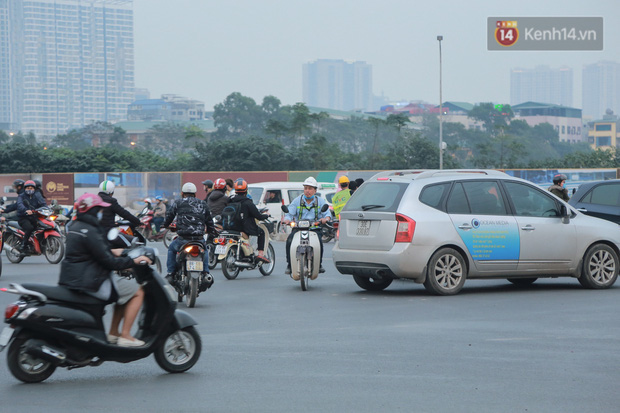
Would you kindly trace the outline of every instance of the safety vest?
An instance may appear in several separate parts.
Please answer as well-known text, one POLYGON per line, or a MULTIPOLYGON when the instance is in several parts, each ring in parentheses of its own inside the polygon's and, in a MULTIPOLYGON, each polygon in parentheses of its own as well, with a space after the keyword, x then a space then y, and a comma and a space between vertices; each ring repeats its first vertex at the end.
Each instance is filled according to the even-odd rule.
POLYGON ((351 191, 347 188, 338 192, 333 196, 332 200, 334 211, 335 216, 339 219, 340 212, 346 204, 351 196, 351 191))

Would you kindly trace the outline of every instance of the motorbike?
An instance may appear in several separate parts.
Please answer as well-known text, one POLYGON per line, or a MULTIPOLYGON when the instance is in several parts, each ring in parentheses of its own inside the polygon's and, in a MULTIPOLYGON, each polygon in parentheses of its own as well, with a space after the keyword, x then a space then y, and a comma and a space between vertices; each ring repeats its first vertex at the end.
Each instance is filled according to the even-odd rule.
MULTIPOLYGON (((117 242, 122 245, 122 248, 126 248, 130 246, 132 238, 136 238, 138 243, 145 245, 147 244, 147 240, 144 237, 141 232, 132 227, 130 222, 126 220, 117 220, 116 223, 117 227, 119 230, 119 237, 111 242, 117 242), (125 235, 130 236, 125 238, 125 235)), ((157 272, 160 273, 162 272, 162 266, 161 261, 157 255, 154 262, 156 266, 157 272)))
MULTIPOLYGON (((177 309, 173 289, 151 266, 141 265, 132 269, 136 280, 141 283, 145 294, 143 307, 138 322, 138 329, 135 336, 147 343, 140 347, 120 347, 107 341, 103 318, 106 302, 84 294, 79 294, 65 287, 31 283, 27 284, 11 284, 0 291, 20 295, 18 301, 8 305, 5 312, 5 327, 0 335, 0 351, 7 347, 7 365, 14 378, 26 383, 42 382, 51 376, 58 367, 70 369, 91 366, 98 366, 107 361, 126 363, 138 360, 153 354, 158 365, 167 372, 178 373, 186 371, 195 365, 201 355, 201 338, 195 327, 196 321, 188 314, 177 309)), ((128 256, 134 258, 142 255, 154 258, 156 250, 137 244, 124 251, 128 256)))
POLYGON ((166 232, 164 236, 163 241, 165 247, 168 248, 171 242, 178 237, 177 233, 176 232, 176 218, 170 225, 168 229, 166 229, 166 232))
POLYGON ((208 248, 209 254, 209 269, 211 270, 215 269, 215 268, 220 261, 219 259, 219 255, 215 253, 216 246, 214 241, 219 235, 223 230, 222 222, 220 215, 213 217, 216 234, 207 236, 205 239, 208 248))
MULTIPOLYGON (((222 263, 222 271, 225 277, 230 280, 236 279, 241 270, 250 270, 258 268, 263 276, 267 276, 271 274, 275 266, 275 251, 273 247, 269 242, 269 231, 266 232, 266 247, 265 256, 270 262, 266 263, 258 259, 255 253, 257 249, 256 241, 256 237, 252 237, 252 242, 244 237, 240 231, 222 230, 218 237, 213 240, 215 247, 214 252, 222 263)), ((263 222, 267 228, 271 221, 268 219, 263 222)), ((267 212, 267 209, 261 209, 261 213, 267 212)))
POLYGON ((35 210, 37 221, 37 226, 30 239, 31 244, 34 246, 34 250, 30 252, 20 252, 16 247, 23 239, 24 233, 21 227, 17 221, 8 221, 3 232, 5 245, 6 255, 10 262, 15 263, 20 263, 27 256, 36 256, 44 254, 47 260, 52 264, 58 264, 64 256, 65 246, 63 238, 55 221, 50 218, 53 214, 51 208, 45 206, 35 210))
POLYGON ((323 243, 329 243, 332 239, 336 238, 339 224, 338 219, 333 221, 328 221, 324 224, 321 224, 321 235, 323 243))
MULTIPOLYGON (((302 290, 307 292, 309 285, 309 280, 315 280, 318 276, 320 268, 320 261, 321 245, 318 238, 319 234, 309 229, 319 223, 306 220, 301 220, 297 222, 291 222, 290 225, 298 229, 293 236, 290 246, 291 272, 291 278, 296 281, 300 281, 302 290)), ((288 214, 289 212, 287 205, 282 205, 281 210, 288 214)), ((325 203, 321 209, 321 213, 327 211, 329 206, 325 203)))
MULTIPOLYGON (((2 218, 0 213, 0 254, 3 250, 3 235, 5 223, 4 218, 2 218)), ((1 199, 0 197, 0 207, 3 206, 6 200, 6 197, 2 197, 1 199)), ((2 261, 0 258, 0 277, 2 274, 2 261)))
POLYGON ((173 285, 178 294, 178 301, 181 302, 185 297, 186 305, 191 308, 195 306, 196 299, 202 291, 203 293, 212 286, 214 281, 212 275, 208 273, 202 274, 205 270, 203 260, 204 254, 208 253, 205 249, 205 244, 201 241, 187 241, 180 249, 176 257, 176 270, 173 274, 173 285))
POLYGON ((143 207, 145 208, 137 215, 142 224, 139 230, 144 238, 148 239, 148 241, 154 242, 166 239, 168 234, 169 230, 164 228, 160 228, 159 232, 155 232, 155 228, 152 222, 154 217, 154 212, 147 207, 143 207))

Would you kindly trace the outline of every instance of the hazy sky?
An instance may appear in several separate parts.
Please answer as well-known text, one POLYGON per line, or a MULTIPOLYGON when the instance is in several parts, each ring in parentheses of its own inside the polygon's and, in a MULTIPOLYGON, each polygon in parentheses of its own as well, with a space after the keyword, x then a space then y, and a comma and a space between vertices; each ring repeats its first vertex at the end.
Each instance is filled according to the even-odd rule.
POLYGON ((264 96, 275 95, 286 105, 302 101, 302 64, 318 59, 340 59, 364 61, 373 66, 373 91, 376 96, 383 94, 392 100, 420 100, 439 103, 439 56, 437 35, 443 35, 443 101, 493 102, 510 103, 510 69, 514 67, 532 68, 537 65, 570 66, 574 72, 573 106, 581 107, 581 70, 583 65, 605 60, 620 62, 620 0, 515 0, 511 2, 503 0, 393 0, 389 1, 345 0, 134 0, 136 87, 148 88, 154 98, 164 93, 172 93, 204 101, 209 110, 232 92, 239 92, 260 102, 264 96), (558 52, 487 51, 486 24, 489 16, 543 17, 591 16, 604 18, 604 51, 558 52))

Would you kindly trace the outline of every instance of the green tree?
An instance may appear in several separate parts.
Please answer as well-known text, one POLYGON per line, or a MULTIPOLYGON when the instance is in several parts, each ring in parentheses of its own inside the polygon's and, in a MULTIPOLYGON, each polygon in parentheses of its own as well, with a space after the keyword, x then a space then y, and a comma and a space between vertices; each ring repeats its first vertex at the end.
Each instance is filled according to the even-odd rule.
MULTIPOLYGON (((217 128, 216 137, 226 139, 242 137, 247 137, 253 134, 260 133, 264 127, 264 115, 263 110, 252 98, 244 96, 238 92, 234 92, 227 97, 224 102, 214 106, 214 113, 213 115, 214 123, 217 128)), ((268 111, 272 110, 276 106, 274 99, 268 98, 264 108, 268 111)))

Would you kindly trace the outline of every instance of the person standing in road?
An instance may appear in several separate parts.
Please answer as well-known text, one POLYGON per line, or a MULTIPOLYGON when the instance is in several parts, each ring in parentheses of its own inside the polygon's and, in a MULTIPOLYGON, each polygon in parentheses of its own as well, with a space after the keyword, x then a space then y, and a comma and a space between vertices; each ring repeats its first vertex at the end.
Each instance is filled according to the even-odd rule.
POLYGON ((550 192, 566 202, 570 199, 567 189, 564 187, 567 176, 563 174, 558 174, 553 177, 553 185, 548 188, 549 192, 550 192))
POLYGON ((339 179, 341 190, 334 195, 332 199, 333 209, 334 214, 336 219, 339 219, 340 212, 343 208, 351 196, 351 192, 349 188, 349 178, 346 176, 341 176, 339 179))

